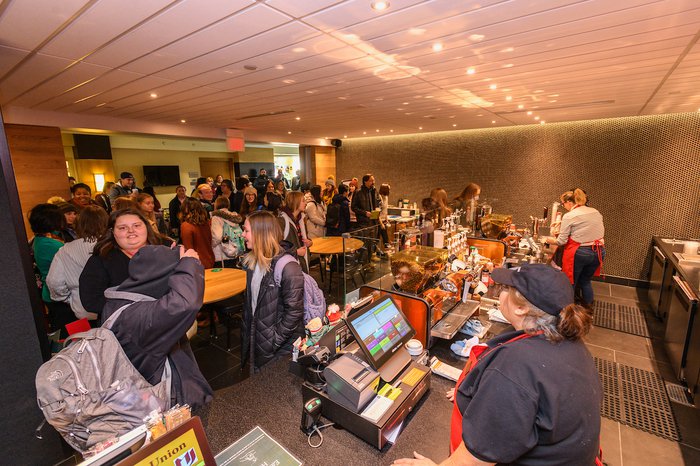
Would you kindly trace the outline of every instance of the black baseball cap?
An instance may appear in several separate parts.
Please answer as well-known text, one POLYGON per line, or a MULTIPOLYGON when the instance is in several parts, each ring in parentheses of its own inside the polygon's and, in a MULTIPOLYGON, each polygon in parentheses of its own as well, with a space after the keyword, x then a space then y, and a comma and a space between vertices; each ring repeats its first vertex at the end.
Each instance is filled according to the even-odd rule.
POLYGON ((132 178, 133 179, 134 177, 132 173, 128 172, 122 172, 120 175, 120 179, 132 178))
POLYGON ((574 294, 572 285, 565 274, 546 264, 526 264, 520 267, 511 269, 501 268, 494 269, 491 276, 494 282, 514 287, 531 303, 538 308, 551 315, 558 315, 563 308, 574 303, 574 294))

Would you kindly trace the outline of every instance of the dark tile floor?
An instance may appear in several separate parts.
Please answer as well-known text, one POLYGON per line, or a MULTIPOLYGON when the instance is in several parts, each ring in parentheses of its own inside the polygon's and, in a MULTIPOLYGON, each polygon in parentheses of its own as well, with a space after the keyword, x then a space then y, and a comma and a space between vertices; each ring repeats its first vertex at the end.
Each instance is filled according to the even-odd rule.
MULTIPOLYGON (((671 402, 673 412, 677 421, 681 438, 681 442, 674 442, 616 422, 606 418, 602 420, 601 439, 605 462, 610 466, 667 464, 672 465, 683 465, 700 464, 700 409, 671 402)), ((657 373, 666 381, 678 383, 663 349, 662 338, 663 325, 648 312, 644 312, 652 338, 646 338, 599 327, 592 330, 587 339, 587 346, 593 355, 622 364, 657 373)), ((597 297, 622 304, 638 304, 644 311, 646 304, 646 290, 601 282, 593 282, 594 288, 597 297)))

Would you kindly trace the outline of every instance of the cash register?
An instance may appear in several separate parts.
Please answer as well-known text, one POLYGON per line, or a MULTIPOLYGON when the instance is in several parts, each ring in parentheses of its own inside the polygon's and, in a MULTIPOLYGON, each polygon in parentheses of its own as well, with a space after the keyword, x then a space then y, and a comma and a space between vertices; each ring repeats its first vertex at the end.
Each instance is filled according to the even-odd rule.
POLYGON ((324 369, 325 387, 317 384, 304 383, 302 390, 305 407, 310 400, 319 399, 323 416, 380 449, 398 435, 407 416, 430 387, 430 370, 427 366, 414 362, 405 345, 416 333, 391 295, 387 295, 358 309, 346 319, 345 324, 355 339, 353 343, 348 342, 324 369))

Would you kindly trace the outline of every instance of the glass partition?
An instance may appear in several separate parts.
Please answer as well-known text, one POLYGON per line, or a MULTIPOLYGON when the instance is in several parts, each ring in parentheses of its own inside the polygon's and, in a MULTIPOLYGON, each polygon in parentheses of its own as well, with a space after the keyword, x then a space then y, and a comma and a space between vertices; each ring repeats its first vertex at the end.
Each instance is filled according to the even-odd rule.
POLYGON ((357 300, 359 296, 359 289, 363 284, 376 283, 377 287, 391 286, 393 282, 389 266, 389 255, 391 250, 382 244, 381 237, 379 233, 379 224, 355 230, 343 235, 343 248, 344 254, 339 258, 342 262, 342 283, 338 290, 342 292, 342 299, 338 300, 347 303, 357 300))

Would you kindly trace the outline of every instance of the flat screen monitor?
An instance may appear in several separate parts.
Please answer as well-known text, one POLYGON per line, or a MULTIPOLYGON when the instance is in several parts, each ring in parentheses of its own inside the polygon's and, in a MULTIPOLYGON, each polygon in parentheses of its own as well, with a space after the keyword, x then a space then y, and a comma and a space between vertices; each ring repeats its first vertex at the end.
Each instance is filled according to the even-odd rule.
POLYGON ((347 319, 348 326, 354 335, 367 360, 382 376, 385 381, 391 381, 411 359, 404 345, 415 335, 415 331, 389 294, 359 310, 347 319))
POLYGON ((177 186, 181 184, 179 166, 143 166, 144 178, 144 184, 148 186, 177 186))

